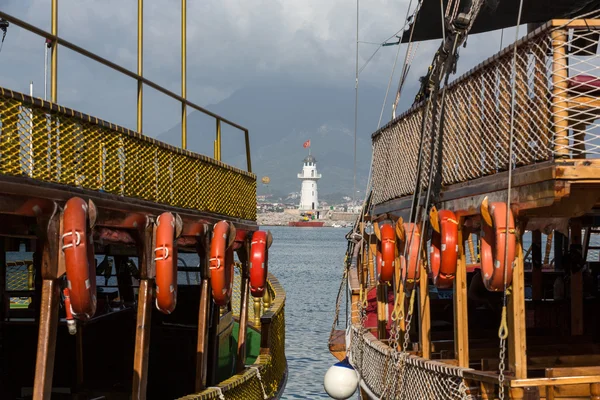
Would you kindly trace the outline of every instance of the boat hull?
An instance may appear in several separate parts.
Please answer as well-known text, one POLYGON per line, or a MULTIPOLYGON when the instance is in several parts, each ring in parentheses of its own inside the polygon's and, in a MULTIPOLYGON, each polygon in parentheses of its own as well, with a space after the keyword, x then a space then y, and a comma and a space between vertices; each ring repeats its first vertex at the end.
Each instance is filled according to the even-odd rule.
POLYGON ((293 222, 289 222, 289 226, 300 227, 322 227, 324 226, 324 222, 316 221, 295 221, 293 222))

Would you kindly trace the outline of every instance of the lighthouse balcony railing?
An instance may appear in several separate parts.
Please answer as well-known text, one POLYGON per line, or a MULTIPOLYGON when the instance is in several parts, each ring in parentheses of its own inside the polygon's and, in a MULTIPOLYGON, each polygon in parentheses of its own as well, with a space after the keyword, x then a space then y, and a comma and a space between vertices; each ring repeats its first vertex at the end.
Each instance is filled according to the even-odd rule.
POLYGON ((319 179, 323 176, 321 174, 309 175, 302 173, 298 173, 297 176, 298 178, 303 179, 319 179))
MULTIPOLYGON (((513 157, 510 163, 516 168, 544 161, 575 158, 600 159, 600 55, 598 51, 600 32, 600 11, 583 19, 565 20, 553 20, 516 42, 516 62, 513 69, 514 43, 477 66, 447 86, 445 96, 438 96, 439 101, 444 98, 442 177, 444 185, 451 185, 506 171, 509 166, 509 145, 511 134, 513 138, 513 157)), ((413 193, 415 187, 420 141, 425 142, 423 160, 429 160, 431 136, 432 107, 424 102, 417 104, 373 134, 373 203, 378 204, 413 193), (425 112, 426 121, 423 138, 421 121, 425 112)), ((426 161, 420 177, 423 186, 427 186, 430 165, 426 161)))

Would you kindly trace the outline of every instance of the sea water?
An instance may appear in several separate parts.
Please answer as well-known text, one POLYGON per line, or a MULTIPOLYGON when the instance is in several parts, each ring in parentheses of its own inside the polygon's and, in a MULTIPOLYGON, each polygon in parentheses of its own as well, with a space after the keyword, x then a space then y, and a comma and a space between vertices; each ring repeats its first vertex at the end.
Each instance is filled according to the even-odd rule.
MULTIPOLYGON (((343 264, 347 243, 345 238, 348 228, 327 228, 263 227, 272 231, 274 240, 269 255, 269 269, 277 278, 283 286, 287 295, 285 308, 286 328, 286 353, 289 371, 289 376, 283 399, 306 399, 329 398, 323 387, 323 378, 329 367, 338 361, 328 352, 328 340, 335 313, 336 298, 344 269, 343 264)), ((343 328, 344 314, 342 309, 340 317, 343 328)))

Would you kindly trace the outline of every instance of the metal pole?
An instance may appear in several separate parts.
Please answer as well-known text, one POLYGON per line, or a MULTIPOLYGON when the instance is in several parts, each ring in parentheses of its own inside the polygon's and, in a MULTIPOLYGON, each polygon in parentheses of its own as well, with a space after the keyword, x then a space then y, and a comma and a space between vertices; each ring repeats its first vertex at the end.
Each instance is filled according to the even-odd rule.
MULTIPOLYGON (((181 93, 182 91, 181 97, 186 99, 186 66, 187 62, 186 57, 187 57, 186 52, 187 42, 186 35, 187 15, 186 4, 187 0, 181 0, 181 86, 182 84, 181 93)), ((182 148, 187 149, 187 107, 185 103, 182 103, 181 127, 182 131, 182 148)))
POLYGON ((220 119, 216 119, 216 130, 215 151, 215 159, 219 161, 221 161, 221 123, 220 119))
POLYGON ((45 50, 44 63, 44 99, 46 102, 47 98, 47 76, 48 52, 48 45, 45 41, 44 46, 45 50))
MULTIPOLYGON (((58 42, 56 41, 52 44, 51 53, 51 102, 56 103, 57 101, 57 74, 58 52, 58 42)), ((52 0, 51 9, 51 31, 52 35, 57 36, 58 34, 58 0, 52 0)))
POLYGON ((357 134, 358 112, 358 95, 359 73, 358 65, 359 61, 359 0, 357 0, 356 3, 356 56, 355 79, 355 105, 354 138, 354 178, 353 201, 353 205, 356 205, 356 184, 357 162, 357 134))
POLYGON ((247 164, 247 168, 248 172, 252 172, 251 157, 250 145, 249 134, 248 130, 244 130, 245 140, 246 150, 247 164))
MULTIPOLYGON (((138 65, 137 72, 139 76, 143 76, 143 0, 138 0, 138 55, 137 53, 138 65)), ((137 131, 142 134, 143 126, 143 84, 142 80, 138 79, 137 84, 137 131)))

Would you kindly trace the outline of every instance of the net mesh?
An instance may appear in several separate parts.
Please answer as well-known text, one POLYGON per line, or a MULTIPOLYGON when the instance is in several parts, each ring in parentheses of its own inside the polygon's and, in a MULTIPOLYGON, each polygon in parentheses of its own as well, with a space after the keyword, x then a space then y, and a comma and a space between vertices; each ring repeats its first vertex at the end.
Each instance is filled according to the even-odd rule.
POLYGON ((34 284, 34 278, 35 272, 31 261, 15 261, 6 263, 6 287, 10 300, 11 307, 16 307, 16 308, 28 306, 31 302, 31 297, 16 297, 10 296, 10 292, 18 291, 21 292, 32 291, 35 289, 34 284))
MULTIPOLYGON (((248 367, 242 372, 220 383, 217 388, 209 388, 202 392, 183 397, 186 400, 199 400, 218 399, 221 393, 226 399, 255 400, 263 400, 265 393, 268 399, 276 396, 281 390, 286 381, 287 373, 287 361, 285 355, 285 293, 282 287, 273 275, 269 274, 268 290, 272 301, 267 310, 262 309, 263 316, 266 311, 271 311, 273 314, 268 328, 263 327, 261 333, 269 335, 269 348, 267 353, 259 356, 253 365, 248 367)), ((234 286, 233 309, 234 315, 239 315, 240 294, 241 280, 239 274, 235 275, 234 286)), ((248 314, 251 321, 253 317, 252 311, 248 314)), ((252 310, 251 303, 248 311, 252 310)))
POLYGON ((4 89, 0 87, 0 174, 31 178, 36 180, 72 186, 160 203, 178 207, 205 211, 248 220, 256 220, 256 175, 226 165, 216 160, 162 143, 137 133, 84 114, 4 89))
MULTIPOLYGON (((600 158, 600 88, 598 42, 600 26, 599 12, 584 21, 574 20, 565 25, 555 26, 551 23, 530 34, 517 44, 515 83, 514 156, 512 162, 515 168, 557 158, 600 158)), ((511 129, 511 92, 513 56, 513 47, 509 46, 452 83, 447 87, 443 147, 443 185, 449 185, 466 181, 507 170, 509 165, 509 137, 511 129)), ((413 193, 416 179, 422 116, 426 109, 425 104, 419 104, 394 120, 373 135, 374 154, 373 161, 373 202, 377 204, 413 193)), ((426 188, 428 179, 430 136, 425 134, 421 181, 426 188)), ((428 115, 425 132, 429 132, 430 115, 428 115)))
POLYGON ((435 400, 444 399, 459 399, 468 400, 472 398, 463 379, 463 368, 437 362, 395 351, 377 339, 369 332, 363 329, 358 325, 352 325, 350 355, 351 362, 359 374, 362 381, 377 398, 394 399, 410 399, 418 400, 427 399, 435 400))

